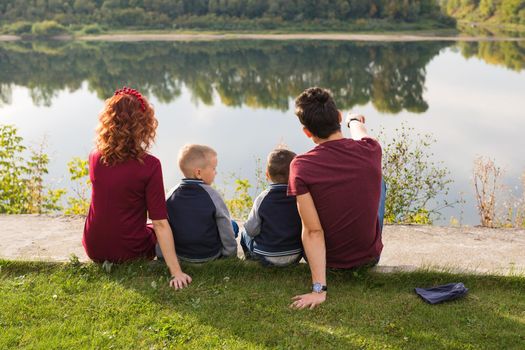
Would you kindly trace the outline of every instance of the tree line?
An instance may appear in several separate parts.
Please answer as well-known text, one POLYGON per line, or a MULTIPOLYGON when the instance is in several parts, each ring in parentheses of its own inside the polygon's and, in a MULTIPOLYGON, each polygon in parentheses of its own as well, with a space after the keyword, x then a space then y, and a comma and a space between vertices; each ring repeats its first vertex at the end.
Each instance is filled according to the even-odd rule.
POLYGON ((520 24, 525 25, 525 0, 440 0, 440 4, 446 13, 457 18, 478 21, 491 21, 499 23, 503 23, 520 24))
POLYGON ((282 22, 346 21, 354 19, 389 19, 399 21, 414 21, 427 18, 446 20, 441 11, 437 0, 268 0, 2 0, 0 4, 0 20, 3 24, 19 21, 27 21, 31 22, 52 20, 63 25, 86 24, 98 23, 113 27, 144 27, 171 28, 175 25, 189 25, 195 21, 205 27, 213 26, 214 22, 225 18, 232 22, 245 20, 254 25, 262 26, 282 22))

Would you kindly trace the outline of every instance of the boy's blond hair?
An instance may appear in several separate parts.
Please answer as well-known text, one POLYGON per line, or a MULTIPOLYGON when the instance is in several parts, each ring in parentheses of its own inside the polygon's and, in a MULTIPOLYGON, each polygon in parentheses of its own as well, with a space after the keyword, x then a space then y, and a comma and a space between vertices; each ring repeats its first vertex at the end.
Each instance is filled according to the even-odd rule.
POLYGON ((212 148, 208 146, 204 145, 192 144, 185 144, 179 152, 178 159, 179 167, 185 177, 192 177, 195 169, 198 168, 204 168, 210 163, 210 158, 217 155, 216 151, 212 148))

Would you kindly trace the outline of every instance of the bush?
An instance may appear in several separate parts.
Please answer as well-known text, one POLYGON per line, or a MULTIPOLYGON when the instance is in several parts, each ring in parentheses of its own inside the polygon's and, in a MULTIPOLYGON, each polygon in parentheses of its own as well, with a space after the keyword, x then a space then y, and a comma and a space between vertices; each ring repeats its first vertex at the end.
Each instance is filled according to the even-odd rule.
POLYGON ((495 227, 496 197, 497 191, 501 189, 499 183, 502 173, 502 169, 496 165, 494 161, 490 159, 486 159, 482 157, 478 157, 474 162, 473 179, 477 203, 479 213, 481 220, 481 225, 485 227, 495 227))
POLYGON ((227 199, 225 202, 232 218, 236 220, 246 220, 247 217, 252 207, 253 203, 253 199, 248 191, 252 186, 247 179, 235 179, 235 184, 236 186, 234 196, 232 199, 227 199))
POLYGON ((78 157, 74 157, 68 164, 68 171, 70 175, 70 180, 76 184, 74 190, 75 196, 67 198, 68 206, 64 212, 67 215, 87 215, 89 210, 90 202, 91 183, 89 177, 89 161, 78 157))
POLYGON ((385 133, 382 129, 378 136, 383 147, 383 177, 387 187, 387 192, 385 210, 385 220, 389 223, 404 223, 431 224, 433 219, 440 216, 440 209, 452 206, 458 202, 449 203, 445 200, 437 203, 436 198, 441 194, 448 195, 448 185, 453 181, 448 178, 450 172, 439 163, 434 163, 431 159, 432 154, 429 149, 435 141, 430 134, 415 134, 413 129, 403 124, 387 142, 385 133))
POLYGON ((4 25, 3 30, 4 33, 17 35, 30 34, 32 29, 32 23, 25 21, 19 21, 13 23, 4 25))
POLYGON ((62 25, 54 21, 44 21, 42 22, 34 23, 32 27, 32 34, 39 37, 50 37, 68 33, 68 30, 62 25))
POLYGON ((44 185, 44 175, 48 173, 47 167, 49 162, 49 157, 44 152, 44 142, 38 150, 31 150, 29 159, 22 157, 27 149, 22 143, 23 139, 19 136, 15 127, 10 125, 0 125, 0 213, 15 214, 38 213, 44 213, 57 211, 62 209, 58 202, 65 193, 64 189, 51 190, 44 185))
POLYGON ((91 25, 87 25, 82 29, 82 33, 87 34, 99 34, 105 31, 103 29, 100 25, 96 24, 89 24, 91 25))
POLYGON ((497 166, 494 160, 480 156, 474 160, 473 175, 473 181, 481 227, 488 227, 525 228, 525 172, 522 176, 522 192, 521 197, 514 195, 512 190, 507 186, 502 183, 502 178, 505 171, 501 167, 497 166))

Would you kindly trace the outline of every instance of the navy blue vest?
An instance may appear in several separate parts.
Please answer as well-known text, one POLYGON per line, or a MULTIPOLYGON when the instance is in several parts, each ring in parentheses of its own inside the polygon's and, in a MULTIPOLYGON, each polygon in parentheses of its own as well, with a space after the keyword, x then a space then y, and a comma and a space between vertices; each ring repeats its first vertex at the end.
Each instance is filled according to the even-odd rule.
POLYGON ((215 217, 216 208, 210 196, 204 188, 200 185, 202 181, 183 180, 167 200, 168 219, 173 233, 177 254, 182 257, 193 259, 203 259, 218 255, 222 247, 218 229, 215 217))
POLYGON ((277 255, 293 254, 302 252, 302 243, 301 238, 302 228, 301 219, 298 212, 295 196, 287 196, 287 186, 284 184, 272 184, 269 191, 262 201, 258 209, 258 213, 261 220, 261 226, 260 233, 254 239, 254 252, 264 255, 274 255, 270 253, 280 253, 277 255))

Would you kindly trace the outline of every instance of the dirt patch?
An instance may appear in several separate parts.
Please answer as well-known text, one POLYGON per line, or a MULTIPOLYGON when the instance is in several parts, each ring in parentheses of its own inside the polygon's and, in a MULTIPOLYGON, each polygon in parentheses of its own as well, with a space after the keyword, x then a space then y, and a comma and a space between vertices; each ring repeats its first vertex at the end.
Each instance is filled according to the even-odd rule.
MULTIPOLYGON (((377 269, 381 271, 411 270, 422 268, 477 273, 508 274, 525 274, 525 230, 511 229, 491 229, 472 227, 406 226, 396 225, 387 225, 384 230, 383 236, 384 248, 379 265, 377 269)), ((81 244, 84 219, 79 217, 27 215, 0 215, 0 226, 2 230, 0 245, 0 258, 6 259, 23 260, 67 261, 72 253, 83 261, 89 261, 81 244)), ((242 252, 239 246, 240 257, 242 252)))
POLYGON ((20 37, 13 35, 0 35, 0 42, 5 41, 16 41, 21 39, 20 37))

